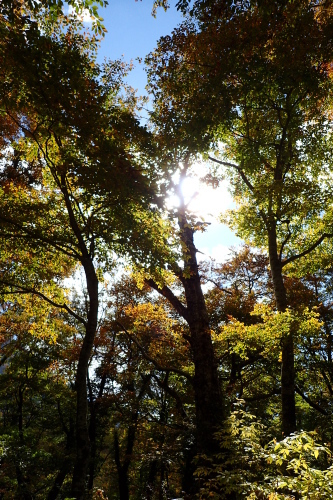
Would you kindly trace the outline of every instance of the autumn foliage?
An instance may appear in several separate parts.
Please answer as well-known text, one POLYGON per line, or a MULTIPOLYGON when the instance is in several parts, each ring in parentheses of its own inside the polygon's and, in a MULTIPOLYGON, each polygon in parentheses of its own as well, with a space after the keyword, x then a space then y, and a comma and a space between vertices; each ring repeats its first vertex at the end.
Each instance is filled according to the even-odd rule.
MULTIPOLYGON (((3 1, 0 6, 0 497, 5 500, 114 499, 126 500, 201 499, 327 499, 332 497, 333 312, 332 303, 332 122, 333 3, 302 0, 272 2, 213 0, 177 1, 185 20, 169 36, 163 37, 146 61, 153 106, 148 127, 136 118, 140 100, 124 82, 130 67, 122 61, 97 62, 98 38, 104 29, 94 1, 69 2, 75 14, 64 15, 62 1, 3 1), (198 219, 183 195, 182 184, 188 176, 201 174, 202 161, 211 167, 204 180, 218 190, 221 178, 228 178, 235 206, 219 217, 245 241, 222 262, 199 259, 195 233, 207 231, 208 221, 198 219), (83 31, 78 15, 85 8, 95 17, 92 34, 83 31), (171 207, 170 196, 179 201, 171 207)), ((153 4, 167 8, 163 0, 153 4)))

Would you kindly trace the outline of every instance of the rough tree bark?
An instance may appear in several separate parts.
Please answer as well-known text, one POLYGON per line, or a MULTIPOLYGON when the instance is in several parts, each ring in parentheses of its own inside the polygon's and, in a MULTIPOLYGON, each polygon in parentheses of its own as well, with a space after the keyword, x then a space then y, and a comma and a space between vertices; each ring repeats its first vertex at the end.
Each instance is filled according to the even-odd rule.
MULTIPOLYGON (((188 340, 190 344, 195 370, 192 382, 195 396, 196 420, 196 452, 208 456, 214 455, 219 449, 214 437, 214 433, 225 419, 224 410, 217 365, 214 354, 208 314, 200 279, 199 268, 196 255, 197 251, 194 244, 194 230, 186 214, 187 208, 182 194, 179 189, 178 195, 181 202, 178 211, 178 222, 183 250, 184 269, 176 267, 174 271, 184 287, 186 306, 179 300, 167 286, 161 288, 151 279, 146 282, 161 294, 166 297, 178 313, 184 318, 188 325, 190 333, 188 340)), ((185 161, 185 166, 181 174, 180 184, 186 173, 188 167, 185 161)))
POLYGON ((91 452, 88 423, 87 373, 97 327, 99 299, 98 296, 98 280, 93 261, 93 249, 88 250, 79 226, 76 219, 71 200, 67 186, 65 174, 61 175, 61 190, 63 194, 68 214, 70 225, 77 240, 81 253, 81 263, 84 270, 88 295, 88 309, 87 318, 85 322, 85 334, 80 352, 76 376, 76 381, 75 385, 77 396, 76 423, 76 459, 73 473, 71 495, 77 500, 83 500, 85 496, 87 475, 91 452))
MULTIPOLYGON (((294 353, 293 334, 292 330, 282 341, 281 387, 282 419, 282 431, 284 436, 288 436, 296 430, 295 385, 294 353)), ((278 254, 277 245, 277 240, 275 222, 271 222, 270 226, 268 229, 269 255, 270 266, 277 310, 283 313, 287 308, 287 297, 283 279, 281 258, 278 254)))
POLYGON ((190 226, 184 212, 179 214, 178 218, 182 241, 186 244, 187 252, 184 273, 180 278, 184 288, 187 307, 187 320, 190 332, 190 341, 195 369, 193 384, 195 396, 197 437, 197 444, 198 452, 210 455, 217 450, 213 434, 223 420, 223 406, 216 360, 214 354, 208 314, 200 280, 200 277, 196 255, 197 251, 194 244, 194 231, 190 226))

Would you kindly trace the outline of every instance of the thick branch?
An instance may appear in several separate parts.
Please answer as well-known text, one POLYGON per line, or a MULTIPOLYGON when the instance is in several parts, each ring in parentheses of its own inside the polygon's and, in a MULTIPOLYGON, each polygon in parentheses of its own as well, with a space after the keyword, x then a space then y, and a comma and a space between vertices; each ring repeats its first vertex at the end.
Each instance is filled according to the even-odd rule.
POLYGON ((281 394, 281 389, 279 388, 274 388, 268 393, 266 393, 255 396, 250 397, 246 397, 242 396, 242 399, 247 402, 253 402, 257 401, 271 398, 272 396, 281 394))
POLYGON ((15 291, 2 292, 5 296, 6 294, 10 295, 15 294, 32 294, 38 296, 54 307, 61 309, 64 309, 72 316, 85 326, 86 326, 86 322, 81 316, 76 313, 71 309, 64 303, 60 304, 54 301, 41 292, 35 289, 23 287, 20 285, 0 280, 0 284, 3 284, 7 286, 17 288, 17 290, 15 291))
POLYGON ((163 288, 160 288, 156 282, 152 279, 146 279, 145 282, 152 288, 158 292, 158 293, 166 298, 178 313, 181 317, 183 317, 187 322, 188 320, 188 310, 167 286, 163 286, 163 288))
POLYGON ((13 220, 5 217, 1 215, 0 220, 19 229, 24 234, 6 233, 8 232, 1 233, 2 237, 11 238, 33 238, 36 242, 40 241, 48 244, 55 249, 72 258, 76 258, 80 259, 80 254, 75 251, 72 247, 69 247, 70 250, 67 251, 68 245, 60 242, 57 242, 47 237, 35 232, 30 230, 27 228, 22 226, 13 220))
POLYGON ((281 267, 283 267, 288 264, 300 258, 309 254, 310 253, 323 242, 324 239, 333 237, 333 234, 328 233, 324 233, 317 241, 306 250, 300 253, 290 257, 286 259, 281 263, 281 267))
POLYGON ((288 233, 286 237, 282 243, 280 248, 279 257, 279 261, 282 262, 282 258, 283 250, 285 246, 290 239, 292 235, 289 228, 289 224, 288 223, 287 230, 288 228, 288 233))
POLYGON ((322 408, 316 403, 310 400, 310 398, 303 393, 297 385, 295 385, 295 391, 313 408, 323 415, 327 416, 328 415, 327 411, 322 408))
MULTIPOLYGON (((83 260, 84 261, 89 260, 87 261, 91 261, 88 250, 83 237, 75 216, 72 205, 69 192, 68 191, 65 174, 61 174, 61 188, 64 198, 68 214, 71 227, 77 239, 79 247, 81 251, 83 260)), ((85 268, 85 264, 83 261, 83 265, 85 268)))
POLYGON ((241 167, 236 164, 229 162, 222 161, 210 156, 208 156, 209 159, 224 166, 228 166, 236 169, 240 175, 244 183, 245 183, 252 193, 254 192, 254 187, 246 176, 244 172, 241 168, 241 167))

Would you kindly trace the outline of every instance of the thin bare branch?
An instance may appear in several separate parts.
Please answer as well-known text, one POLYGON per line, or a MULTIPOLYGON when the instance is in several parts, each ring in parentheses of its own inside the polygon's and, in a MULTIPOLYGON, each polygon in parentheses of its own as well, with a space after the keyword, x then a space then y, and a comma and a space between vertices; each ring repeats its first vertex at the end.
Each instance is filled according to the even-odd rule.
POLYGON ((230 162, 226 162, 210 156, 208 156, 208 159, 212 161, 222 165, 224 166, 228 166, 234 168, 238 170, 240 167, 236 164, 230 162))
POLYGON ((226 289, 219 285, 219 283, 214 280, 210 278, 205 278, 205 281, 209 282, 213 284, 221 291, 232 296, 233 292, 227 289, 226 289))
POLYGON ((254 187, 247 177, 242 169, 239 165, 229 162, 222 161, 210 156, 207 157, 212 161, 213 161, 222 165, 231 167, 237 170, 237 171, 240 175, 243 181, 253 194, 255 190, 254 187))
POLYGON ((15 227, 24 232, 24 234, 6 233, 2 232, 2 237, 19 238, 31 238, 36 241, 40 241, 49 244, 50 246, 71 258, 81 259, 81 255, 68 245, 60 242, 56 242, 49 238, 39 233, 32 231, 27 228, 22 226, 13 220, 4 216, 0 215, 0 220, 15 227))
POLYGON ((312 401, 311 400, 311 399, 302 392, 300 388, 296 385, 295 388, 295 390, 309 405, 323 415, 327 416, 328 415, 327 411, 322 408, 316 403, 312 401))
POLYGON ((43 293, 33 288, 27 288, 17 284, 5 281, 0 279, 0 284, 3 284, 7 286, 16 288, 18 290, 12 290, 7 292, 5 291, 0 292, 5 295, 22 294, 30 294, 35 295, 41 298, 54 307, 65 310, 72 316, 85 326, 87 325, 87 322, 79 315, 71 309, 64 303, 60 304, 48 297, 43 293))
POLYGON ((180 413, 183 418, 188 421, 190 420, 185 410, 181 399, 177 391, 169 386, 166 380, 161 381, 154 373, 153 376, 154 379, 160 387, 166 391, 176 402, 176 406, 180 413))
POLYGON ((146 360, 150 362, 159 370, 165 372, 173 372, 185 377, 186 378, 190 381, 192 382, 192 376, 180 369, 173 367, 164 367, 157 362, 157 361, 147 354, 145 350, 138 340, 134 334, 130 334, 126 328, 120 322, 116 320, 115 323, 119 325, 122 330, 128 337, 131 340, 136 344, 139 349, 146 360))
POLYGON ((242 396, 242 399, 247 402, 254 402, 256 401, 268 399, 275 395, 277 395, 281 394, 281 389, 279 388, 273 388, 269 393, 265 393, 250 397, 246 397, 242 396))

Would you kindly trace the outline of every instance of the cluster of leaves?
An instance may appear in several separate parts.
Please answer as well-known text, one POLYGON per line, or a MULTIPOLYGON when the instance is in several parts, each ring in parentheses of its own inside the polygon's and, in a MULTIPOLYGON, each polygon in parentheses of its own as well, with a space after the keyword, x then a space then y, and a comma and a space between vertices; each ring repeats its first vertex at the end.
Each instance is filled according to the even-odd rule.
POLYGON ((46 305, 45 301, 33 298, 28 301, 19 296, 14 303, 3 304, 3 312, 0 318, 0 335, 2 348, 1 369, 1 438, 3 449, 1 456, 0 491, 5 498, 44 498, 54 488, 58 471, 67 466, 71 452, 70 443, 73 439, 73 425, 75 414, 73 410, 74 394, 72 389, 74 378, 73 360, 66 358, 66 352, 72 349, 72 339, 75 329, 66 323, 57 310, 46 305))
POLYGON ((261 498, 267 498, 271 500, 285 500, 295 498, 296 494, 303 498, 324 499, 332 497, 332 474, 333 470, 331 452, 327 446, 316 442, 316 433, 298 432, 278 442, 274 439, 269 441, 269 434, 264 425, 259 422, 256 417, 243 410, 244 402, 239 400, 229 418, 227 427, 224 431, 216 434, 224 451, 219 457, 223 465, 213 463, 197 470, 196 474, 202 485, 202 498, 211 498, 220 499, 222 490, 225 494, 236 492, 241 496, 250 499, 261 498))

